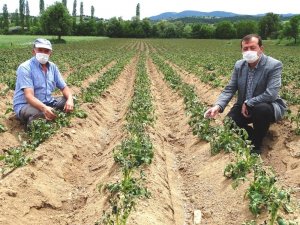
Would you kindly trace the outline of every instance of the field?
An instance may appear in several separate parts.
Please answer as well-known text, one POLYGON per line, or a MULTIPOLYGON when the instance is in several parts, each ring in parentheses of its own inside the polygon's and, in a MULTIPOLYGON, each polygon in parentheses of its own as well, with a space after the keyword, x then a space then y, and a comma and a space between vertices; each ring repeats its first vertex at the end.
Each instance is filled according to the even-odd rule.
MULTIPOLYGON (((31 35, 12 35, 8 36, 4 35, 0 35, 0 48, 11 48, 22 47, 30 45, 37 36, 31 35)), ((62 38, 68 43, 72 42, 83 41, 87 41, 103 39, 101 37, 83 36, 67 36, 62 38)), ((41 38, 46 38, 50 40, 58 38, 55 36, 44 35, 42 36, 38 36, 41 38)))
POLYGON ((26 134, 23 126, 11 111, 16 67, 31 56, 31 46, 0 49, 0 144, 0 163, 2 174, 0 181, 0 225, 32 224, 122 224, 139 225, 185 225, 195 224, 195 212, 201 211, 201 225, 274 224, 272 220, 283 218, 293 224, 300 224, 300 114, 299 110, 300 98, 300 51, 299 47, 277 45, 272 41, 264 41, 265 53, 282 61, 284 65, 281 95, 288 101, 290 111, 284 120, 272 125, 263 145, 263 153, 261 157, 250 156, 249 147, 236 132, 232 132, 223 120, 234 100, 220 117, 212 121, 202 118, 205 109, 214 103, 223 87, 229 81, 234 62, 241 58, 238 40, 196 40, 100 39, 55 45, 51 61, 55 62, 77 98, 77 116, 63 118, 54 124, 36 124, 35 133, 26 134))

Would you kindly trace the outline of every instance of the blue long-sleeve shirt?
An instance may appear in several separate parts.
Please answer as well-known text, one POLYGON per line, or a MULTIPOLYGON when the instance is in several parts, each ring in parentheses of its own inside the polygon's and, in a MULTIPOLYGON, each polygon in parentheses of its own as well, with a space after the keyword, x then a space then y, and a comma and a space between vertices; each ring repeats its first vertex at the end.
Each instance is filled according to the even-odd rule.
POLYGON ((50 62, 47 63, 47 69, 48 67, 47 73, 43 72, 42 67, 35 57, 32 58, 23 63, 18 67, 17 72, 17 77, 13 103, 14 111, 19 118, 20 109, 28 103, 25 97, 24 92, 24 88, 32 88, 34 92, 34 96, 42 102, 48 104, 55 100, 51 94, 52 94, 56 87, 61 90, 66 86, 66 84, 61 75, 58 68, 54 63, 50 62))

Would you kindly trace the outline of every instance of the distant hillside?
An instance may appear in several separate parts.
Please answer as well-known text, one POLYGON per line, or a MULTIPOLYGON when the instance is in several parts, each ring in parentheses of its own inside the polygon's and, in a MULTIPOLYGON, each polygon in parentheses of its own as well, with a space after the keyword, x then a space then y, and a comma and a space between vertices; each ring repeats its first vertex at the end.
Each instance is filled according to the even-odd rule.
POLYGON ((174 12, 169 12, 163 13, 159 15, 150 17, 151 20, 160 20, 164 19, 166 20, 182 18, 187 17, 230 17, 239 15, 234 13, 219 11, 209 12, 205 12, 186 10, 188 11, 183 11, 178 13, 174 12))
MULTIPOLYGON (((157 21, 160 20, 180 20, 183 18, 200 18, 209 19, 228 18, 232 18, 232 17, 236 18, 241 16, 246 18, 246 17, 254 19, 258 19, 256 18, 266 15, 264 14, 259 14, 250 16, 246 15, 237 14, 229 12, 221 11, 206 12, 196 11, 187 10, 178 13, 174 12, 167 12, 154 16, 148 18, 151 20, 157 21)), ((282 14, 281 17, 290 17, 294 15, 295 14, 282 14)))
POLYGON ((240 15, 242 16, 224 17, 203 17, 186 17, 169 20, 172 21, 180 21, 184 23, 201 23, 214 24, 225 20, 228 21, 233 22, 247 20, 259 21, 261 17, 262 16, 250 16, 244 15, 246 16, 240 15))

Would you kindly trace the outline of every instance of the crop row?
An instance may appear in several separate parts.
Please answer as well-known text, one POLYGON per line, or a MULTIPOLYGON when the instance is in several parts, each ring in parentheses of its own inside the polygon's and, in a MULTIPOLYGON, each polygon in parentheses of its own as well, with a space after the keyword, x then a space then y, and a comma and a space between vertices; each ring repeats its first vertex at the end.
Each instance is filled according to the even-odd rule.
MULTIPOLYGON (((197 135, 200 138, 209 141, 211 146, 211 153, 216 154, 221 151, 229 152, 235 154, 235 162, 227 165, 224 171, 224 176, 233 179, 233 187, 236 188, 240 181, 248 180, 250 181, 250 185, 245 195, 249 198, 249 209, 255 216, 259 215, 265 209, 267 209, 270 215, 270 225, 275 224, 275 221, 285 221, 282 217, 278 215, 279 209, 284 208, 287 212, 291 212, 290 201, 290 196, 289 192, 281 188, 280 189, 275 186, 276 178, 270 169, 264 167, 261 158, 255 154, 251 154, 252 147, 247 140, 247 134, 245 130, 238 128, 231 120, 225 120, 223 126, 212 126, 209 120, 203 117, 206 107, 201 104, 194 90, 194 87, 182 82, 180 76, 156 54, 153 54, 152 57, 155 64, 157 65, 164 75, 164 77, 171 87, 180 93, 184 98, 187 112, 190 117, 189 123, 193 129, 193 133, 197 135), (254 172, 254 177, 251 182, 247 175, 251 172, 254 172)), ((254 219, 253 221, 245 222, 245 224, 255 224, 254 219)))
POLYGON ((102 52, 101 56, 100 56, 93 61, 87 66, 81 66, 67 77, 67 81, 68 85, 73 85, 79 87, 81 86, 82 82, 90 76, 100 71, 101 69, 115 58, 117 58, 117 52, 107 51, 103 52, 102 52))
POLYGON ((109 200, 111 207, 111 209, 105 212, 101 219, 95 224, 118 225, 125 225, 131 211, 135 206, 138 198, 149 197, 150 193, 144 186, 145 175, 142 170, 143 166, 148 165, 152 162, 153 154, 153 147, 149 137, 146 132, 146 128, 152 124, 154 120, 152 101, 150 90, 150 81, 145 68, 145 57, 143 54, 138 62, 137 71, 137 76, 135 82, 135 87, 134 94, 126 118, 127 123, 126 128, 128 134, 126 139, 122 141, 122 143, 113 150, 114 160, 121 167, 122 177, 119 181, 105 185, 104 189, 110 191, 110 196, 109 200))
POLYGON ((115 80, 124 68, 127 63, 129 62, 132 57, 134 53, 133 51, 124 54, 115 60, 116 64, 106 72, 96 81, 90 84, 89 85, 86 89, 82 89, 81 91, 80 98, 85 102, 95 102, 96 98, 101 95, 106 88, 115 80))

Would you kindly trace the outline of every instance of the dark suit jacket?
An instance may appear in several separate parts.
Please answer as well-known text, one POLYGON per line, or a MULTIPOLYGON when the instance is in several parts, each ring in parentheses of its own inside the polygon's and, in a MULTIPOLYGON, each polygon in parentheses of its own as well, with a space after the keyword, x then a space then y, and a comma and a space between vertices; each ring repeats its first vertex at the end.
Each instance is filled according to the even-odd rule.
MULTIPOLYGON (((276 121, 280 120, 283 116, 287 108, 285 103, 278 95, 279 90, 281 86, 281 81, 282 63, 274 58, 262 54, 261 58, 257 66, 253 82, 253 97, 247 101, 247 105, 254 106, 259 103, 271 103, 274 108, 274 116, 276 121)), ((245 100, 247 86, 248 70, 248 63, 244 60, 238 60, 235 65, 230 82, 225 88, 219 97, 216 103, 218 105, 221 107, 221 111, 223 111, 236 92, 238 90, 238 95, 236 104, 242 105, 245 100)))

